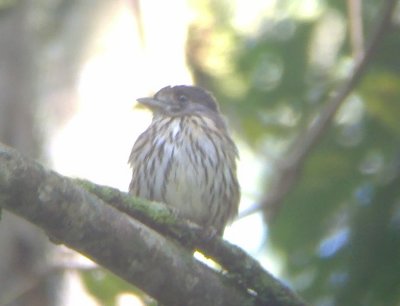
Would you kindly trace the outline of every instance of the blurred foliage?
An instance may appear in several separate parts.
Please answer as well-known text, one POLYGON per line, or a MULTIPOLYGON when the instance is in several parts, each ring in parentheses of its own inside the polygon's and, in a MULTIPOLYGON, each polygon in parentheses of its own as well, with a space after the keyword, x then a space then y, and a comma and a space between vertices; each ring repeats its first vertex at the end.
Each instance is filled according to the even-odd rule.
MULTIPOLYGON (((268 227, 269 239, 282 256, 287 281, 303 296, 314 305, 400 305, 400 65, 398 51, 400 47, 399 24, 395 24, 395 28, 389 32, 360 84, 341 108, 333 124, 320 143, 308 157, 298 184, 286 197, 279 215, 268 227)), ((187 55, 196 83, 213 91, 230 119, 230 123, 260 156, 283 157, 292 140, 311 122, 334 87, 346 78, 352 63, 346 1, 283 1, 256 14, 246 30, 234 25, 241 9, 227 2, 209 0, 195 5, 208 18, 192 25, 189 34, 187 55), (316 3, 308 12, 305 3, 316 3)), ((363 1, 363 22, 367 41, 380 12, 381 2, 363 1)), ((267 186, 274 172, 266 177, 261 186, 267 186)))
MULTIPOLYGON (((121 293, 125 293, 134 294, 138 296, 141 296, 143 300, 150 300, 144 293, 125 281, 109 272, 102 269, 95 269, 82 272, 81 275, 89 292, 96 298, 100 305, 107 306, 111 306, 116 305, 117 298, 121 293)), ((147 305, 151 306, 153 305, 157 305, 155 301, 148 301, 147 305)))

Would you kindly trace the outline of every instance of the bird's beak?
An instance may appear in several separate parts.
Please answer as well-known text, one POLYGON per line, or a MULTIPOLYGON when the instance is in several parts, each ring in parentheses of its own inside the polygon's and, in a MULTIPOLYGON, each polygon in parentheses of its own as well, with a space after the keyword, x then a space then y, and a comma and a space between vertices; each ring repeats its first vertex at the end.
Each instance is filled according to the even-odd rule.
POLYGON ((163 104, 163 102, 159 100, 149 97, 145 97, 143 98, 138 98, 137 101, 139 104, 140 105, 150 109, 150 110, 154 110, 162 108, 163 104))

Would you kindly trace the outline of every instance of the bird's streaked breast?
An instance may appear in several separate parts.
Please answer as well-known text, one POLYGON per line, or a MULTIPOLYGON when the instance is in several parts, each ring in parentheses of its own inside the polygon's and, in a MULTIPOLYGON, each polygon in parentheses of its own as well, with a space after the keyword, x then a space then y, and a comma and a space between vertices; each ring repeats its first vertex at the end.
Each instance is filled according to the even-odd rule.
POLYGON ((136 196, 162 202, 172 206, 183 216, 203 226, 214 226, 220 233, 228 219, 236 215, 239 198, 239 190, 236 178, 236 165, 237 151, 235 146, 225 130, 221 131, 220 127, 209 117, 195 115, 193 116, 155 118, 147 130, 139 137, 134 146, 129 161, 133 170, 130 192, 136 196))

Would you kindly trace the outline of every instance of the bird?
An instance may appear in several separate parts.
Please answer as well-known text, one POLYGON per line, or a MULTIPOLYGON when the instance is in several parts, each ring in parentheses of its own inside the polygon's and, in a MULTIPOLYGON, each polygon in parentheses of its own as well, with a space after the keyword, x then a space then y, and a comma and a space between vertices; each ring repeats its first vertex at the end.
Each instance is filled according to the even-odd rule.
POLYGON ((149 126, 137 139, 133 146, 129 159, 129 163, 132 169, 132 177, 129 187, 129 193, 134 196, 150 200, 164 203, 173 209, 178 215, 206 229, 210 229, 221 237, 227 224, 231 222, 237 214, 240 197, 240 191, 236 171, 236 162, 238 158, 238 150, 229 133, 224 118, 221 114, 216 100, 212 94, 206 90, 196 86, 178 85, 162 87, 153 97, 138 98, 136 102, 152 111, 153 118, 149 126))

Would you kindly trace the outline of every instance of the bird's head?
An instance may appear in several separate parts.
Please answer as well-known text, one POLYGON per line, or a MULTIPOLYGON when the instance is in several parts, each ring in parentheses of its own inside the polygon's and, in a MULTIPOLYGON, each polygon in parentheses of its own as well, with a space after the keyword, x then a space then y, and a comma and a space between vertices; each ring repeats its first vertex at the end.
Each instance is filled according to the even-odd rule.
POLYGON ((153 112, 154 116, 170 116, 172 117, 199 114, 200 115, 218 115, 219 113, 218 105, 214 97, 208 92, 202 88, 193 86, 180 85, 178 86, 168 86, 161 89, 152 97, 140 98, 136 100, 142 105, 148 108, 153 112))

